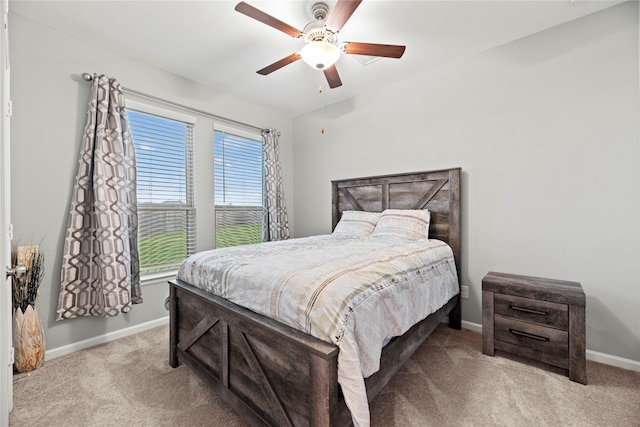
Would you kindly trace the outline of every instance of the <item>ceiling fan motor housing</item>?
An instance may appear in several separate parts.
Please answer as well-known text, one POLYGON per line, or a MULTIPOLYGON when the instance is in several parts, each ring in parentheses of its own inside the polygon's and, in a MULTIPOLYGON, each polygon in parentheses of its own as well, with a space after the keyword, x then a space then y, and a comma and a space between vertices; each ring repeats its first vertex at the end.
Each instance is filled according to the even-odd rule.
POLYGON ((318 2, 313 4, 312 9, 314 20, 308 23, 304 28, 302 35, 302 37, 306 43, 318 41, 322 41, 333 44, 336 44, 337 40, 337 34, 325 27, 325 22, 329 12, 329 8, 327 4, 323 2, 318 2))

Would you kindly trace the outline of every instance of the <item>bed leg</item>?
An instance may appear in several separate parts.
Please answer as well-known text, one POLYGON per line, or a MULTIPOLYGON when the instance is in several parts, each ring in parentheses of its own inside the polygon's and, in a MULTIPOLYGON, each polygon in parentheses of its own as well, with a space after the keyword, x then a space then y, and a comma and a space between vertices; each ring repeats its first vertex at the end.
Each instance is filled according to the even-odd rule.
POLYGON ((337 384, 337 369, 331 370, 326 360, 316 355, 310 354, 309 359, 309 374, 312 386, 310 389, 311 394, 310 403, 310 424, 316 426, 327 426, 331 425, 331 409, 335 406, 335 402, 332 402, 331 398, 338 395, 333 388, 333 384, 337 384))
POLYGON ((170 336, 169 363, 172 368, 175 368, 179 366, 179 361, 177 355, 178 324, 177 319, 177 305, 176 288, 170 283, 170 298, 169 302, 170 318, 170 336))
POLYGON ((460 330, 461 328, 461 298, 459 293, 456 297, 456 303, 454 307, 449 314, 449 321, 448 325, 450 328, 460 330))

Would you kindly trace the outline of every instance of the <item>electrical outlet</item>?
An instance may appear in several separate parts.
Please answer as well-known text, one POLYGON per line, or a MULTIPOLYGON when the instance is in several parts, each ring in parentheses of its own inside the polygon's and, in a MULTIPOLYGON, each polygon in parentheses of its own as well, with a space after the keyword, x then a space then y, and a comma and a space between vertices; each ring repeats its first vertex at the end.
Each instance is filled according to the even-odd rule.
POLYGON ((461 294, 461 298, 469 298, 469 287, 467 286, 461 286, 460 288, 461 294))

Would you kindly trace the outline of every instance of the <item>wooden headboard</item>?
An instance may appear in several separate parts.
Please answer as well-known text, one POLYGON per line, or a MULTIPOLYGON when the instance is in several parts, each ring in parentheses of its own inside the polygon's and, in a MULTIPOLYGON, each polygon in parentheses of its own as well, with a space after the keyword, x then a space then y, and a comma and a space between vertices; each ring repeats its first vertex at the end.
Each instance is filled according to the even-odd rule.
POLYGON ((399 209, 428 209, 431 214, 430 228, 429 232, 430 238, 442 240, 448 243, 453 250, 457 268, 460 274, 460 176, 461 168, 450 169, 338 180, 332 181, 332 229, 334 229, 344 210, 352 210, 380 212, 388 208, 399 209))

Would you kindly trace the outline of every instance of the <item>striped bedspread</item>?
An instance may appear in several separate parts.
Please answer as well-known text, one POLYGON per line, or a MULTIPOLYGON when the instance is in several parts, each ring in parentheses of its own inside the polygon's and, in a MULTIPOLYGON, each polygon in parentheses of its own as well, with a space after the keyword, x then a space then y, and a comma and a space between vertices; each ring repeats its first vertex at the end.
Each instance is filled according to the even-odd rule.
POLYGON ((202 252, 189 257, 181 266, 177 278, 247 308, 338 346, 338 380, 356 425, 369 425, 369 413, 364 379, 378 370, 384 340, 403 334, 413 325, 440 308, 460 290, 451 248, 442 241, 385 236, 357 237, 342 237, 324 235, 310 237, 202 252))

